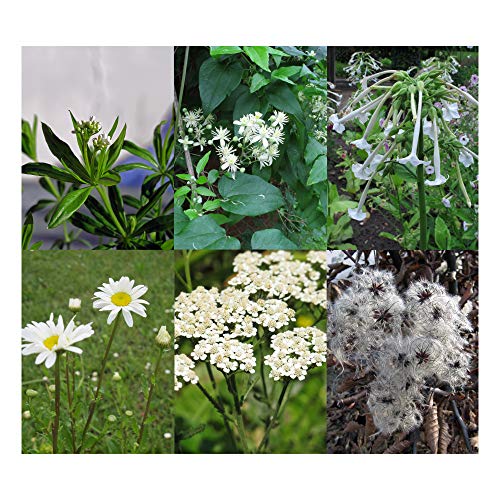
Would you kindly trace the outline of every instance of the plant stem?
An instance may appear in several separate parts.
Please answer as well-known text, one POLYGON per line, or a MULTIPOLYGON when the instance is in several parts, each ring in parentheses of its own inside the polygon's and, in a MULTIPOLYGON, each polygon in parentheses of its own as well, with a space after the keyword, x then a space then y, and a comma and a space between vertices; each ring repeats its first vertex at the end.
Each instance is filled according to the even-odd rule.
POLYGON ((116 318, 112 330, 110 337, 108 341, 104 355, 102 360, 99 374, 97 387, 95 392, 94 397, 90 404, 89 411, 87 419, 82 435, 81 444, 77 451, 77 454, 81 452, 84 446, 85 438, 91 423, 99 396, 103 378, 104 373, 107 361, 111 347, 117 328, 118 322, 118 318, 116 318))
POLYGON ((177 109, 177 114, 176 118, 177 122, 174 132, 174 138, 175 144, 177 141, 179 128, 179 124, 181 117, 182 105, 184 92, 185 82, 187 70, 189 55, 189 46, 185 46, 185 50, 183 68, 180 87, 179 94, 177 109))
POLYGON ((57 354, 55 365, 55 414, 52 431, 52 441, 53 453, 56 454, 58 453, 58 434, 59 430, 60 408, 60 358, 59 354, 57 354))
POLYGON ((265 434, 259 446, 258 445, 257 453, 261 452, 267 446, 267 442, 269 438, 270 432, 275 423, 278 419, 280 410, 282 404, 287 390, 290 383, 290 379, 286 379, 283 385, 277 404, 275 411, 265 431, 265 434))
POLYGON ((244 453, 248 453, 249 451, 247 440, 241 409, 240 400, 239 396, 236 382, 234 373, 228 376, 225 376, 230 393, 232 394, 236 412, 236 425, 244 453))
MULTIPOLYGON (((427 250, 427 217, 426 202, 425 185, 424 164, 417 165, 417 182, 418 188, 419 210, 420 238, 420 250, 427 250)), ((423 132, 419 137, 417 153, 418 158, 422 158, 423 154, 423 132)))
POLYGON ((192 284, 190 268, 190 263, 191 251, 189 250, 184 252, 184 265, 185 277, 187 286, 187 290, 188 292, 192 292, 193 288, 192 289, 192 284))
POLYGON ((70 376, 69 363, 70 353, 66 353, 65 372, 66 370, 66 383, 68 406, 69 410, 71 431, 73 453, 76 453, 77 448, 76 445, 76 438, 75 421, 73 409, 73 398, 72 394, 70 376))
POLYGON ((117 218, 112 207, 108 196, 105 190, 102 186, 95 186, 100 195, 108 212, 120 234, 124 237, 126 237, 126 233, 117 218))
POLYGON ((160 347, 159 353, 152 376, 151 376, 146 405, 142 420, 140 425, 139 436, 138 434, 137 444, 140 445, 142 440, 145 424, 150 408, 151 401, 154 388, 156 384, 156 380, 159 374, 160 364, 162 357, 164 349, 160 347))

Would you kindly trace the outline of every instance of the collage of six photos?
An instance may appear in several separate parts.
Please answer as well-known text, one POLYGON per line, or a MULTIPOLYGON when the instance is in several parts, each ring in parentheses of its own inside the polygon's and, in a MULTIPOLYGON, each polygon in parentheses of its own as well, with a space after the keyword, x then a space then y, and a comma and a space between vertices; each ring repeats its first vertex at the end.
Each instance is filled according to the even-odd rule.
POLYGON ((24 47, 22 57, 22 220, 22 452, 27 454, 142 453, 455 454, 478 453, 478 47, 180 46, 176 47, 24 47))

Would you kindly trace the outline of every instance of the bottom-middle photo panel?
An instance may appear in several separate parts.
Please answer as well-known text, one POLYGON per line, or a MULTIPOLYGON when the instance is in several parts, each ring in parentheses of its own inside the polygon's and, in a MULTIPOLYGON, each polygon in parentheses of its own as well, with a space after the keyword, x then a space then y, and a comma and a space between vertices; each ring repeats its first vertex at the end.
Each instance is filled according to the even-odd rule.
POLYGON ((175 325, 176 453, 325 453, 326 423, 326 252, 287 252, 177 251, 175 255, 176 295, 174 308, 175 325))

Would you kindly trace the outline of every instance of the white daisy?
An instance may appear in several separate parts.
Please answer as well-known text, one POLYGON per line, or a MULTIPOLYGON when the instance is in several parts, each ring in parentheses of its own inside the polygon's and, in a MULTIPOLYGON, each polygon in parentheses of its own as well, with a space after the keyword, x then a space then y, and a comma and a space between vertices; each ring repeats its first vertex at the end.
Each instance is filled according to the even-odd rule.
POLYGON ((22 329, 22 338, 26 343, 22 345, 22 355, 38 354, 35 363, 40 364, 44 362, 47 368, 52 367, 57 359, 57 351, 64 350, 73 352, 79 354, 83 353, 81 349, 72 345, 89 337, 95 333, 90 324, 92 323, 76 326, 72 318, 65 329, 62 316, 59 317, 56 325, 53 320, 54 316, 52 312, 47 322, 33 322, 22 329))
POLYGON ((133 312, 143 317, 146 317, 146 310, 143 304, 149 304, 149 302, 139 298, 147 292, 148 288, 143 285, 138 285, 134 287, 134 280, 131 280, 127 277, 121 277, 119 281, 114 281, 111 277, 108 283, 104 283, 94 295, 94 302, 93 307, 102 311, 110 311, 107 321, 108 325, 112 323, 121 310, 125 321, 129 327, 133 327, 133 321, 131 313, 133 312))

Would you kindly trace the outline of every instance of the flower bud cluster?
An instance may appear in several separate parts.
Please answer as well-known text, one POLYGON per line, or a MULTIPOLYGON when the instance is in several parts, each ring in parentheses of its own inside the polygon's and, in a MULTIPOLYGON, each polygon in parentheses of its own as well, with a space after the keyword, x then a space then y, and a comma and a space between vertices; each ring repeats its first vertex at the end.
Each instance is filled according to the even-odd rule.
POLYGON ((422 421, 421 406, 424 401, 422 390, 425 385, 437 381, 449 384, 453 389, 467 382, 470 356, 464 349, 467 343, 463 335, 472 329, 466 315, 460 310, 458 297, 451 297, 441 285, 426 281, 414 281, 402 296, 397 292, 392 273, 365 268, 361 274, 353 276, 351 286, 333 303, 329 304, 329 318, 328 331, 331 350, 341 363, 348 362, 354 364, 358 369, 371 370, 375 373, 375 378, 370 387, 368 406, 373 416, 375 425, 387 435, 398 430, 409 431, 419 426, 422 421))
POLYGON ((307 374, 308 369, 314 366, 320 366, 326 362, 326 333, 314 327, 307 327, 305 328, 297 328, 272 335, 271 340, 271 347, 274 352, 270 355, 266 355, 264 363, 271 368, 270 377, 276 381, 287 377, 293 379, 303 380, 307 374))
POLYGON ((96 134, 100 131, 102 127, 100 122, 98 122, 94 116, 90 116, 89 120, 82 120, 77 123, 75 127, 74 133, 80 133, 83 137, 87 138, 87 139, 96 134))
POLYGON ((93 139, 93 145, 95 149, 101 151, 106 149, 111 143, 111 137, 107 136, 104 134, 99 134, 98 136, 93 139))

